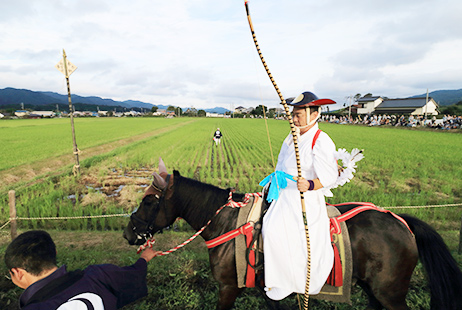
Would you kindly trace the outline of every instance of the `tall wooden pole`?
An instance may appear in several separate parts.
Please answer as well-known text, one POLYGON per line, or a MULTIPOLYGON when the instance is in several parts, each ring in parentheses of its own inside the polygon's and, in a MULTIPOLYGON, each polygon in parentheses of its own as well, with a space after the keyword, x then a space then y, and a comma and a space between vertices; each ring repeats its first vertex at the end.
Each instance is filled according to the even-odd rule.
POLYGON ((69 77, 68 69, 67 64, 67 59, 66 54, 64 48, 63 51, 63 56, 64 68, 67 85, 68 95, 69 109, 71 124, 72 135, 73 141, 73 153, 75 157, 75 165, 73 170, 74 174, 75 175, 76 175, 80 174, 79 153, 79 152, 76 141, 74 125, 73 112, 73 107, 71 99, 71 95, 69 77))
MULTIPOLYGON (((250 28, 254 42, 256 48, 262 63, 280 99, 281 103, 284 107, 286 115, 289 121, 293 138, 294 145, 296 157, 297 170, 298 178, 302 177, 298 143, 298 139, 292 117, 289 108, 272 75, 263 57, 259 46, 257 41, 252 22, 250 15, 248 4, 248 0, 245 0, 245 5, 247 17, 250 28)), ((308 227, 306 215, 306 210, 304 196, 303 192, 300 192, 301 205, 307 243, 307 272, 305 289, 304 300, 304 309, 308 309, 308 296, 310 279, 311 259, 310 254, 311 252, 310 247, 310 243, 308 227)))
POLYGON ((15 239, 17 235, 17 223, 16 218, 17 216, 15 200, 15 191, 11 189, 8 193, 9 197, 9 210, 11 222, 10 221, 11 240, 15 239))

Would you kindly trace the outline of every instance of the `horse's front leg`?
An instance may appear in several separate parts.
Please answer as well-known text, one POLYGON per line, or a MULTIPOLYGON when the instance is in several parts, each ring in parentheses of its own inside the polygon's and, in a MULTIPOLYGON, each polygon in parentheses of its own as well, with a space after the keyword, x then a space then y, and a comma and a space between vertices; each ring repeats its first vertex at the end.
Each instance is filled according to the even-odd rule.
POLYGON ((238 288, 237 286, 233 285, 220 284, 219 291, 219 297, 217 307, 218 310, 227 310, 232 308, 237 297, 243 290, 245 288, 238 288))
POLYGON ((215 279, 219 284, 219 292, 217 309, 222 310, 231 309, 238 295, 242 292, 244 288, 238 288, 235 256, 234 249, 234 242, 228 242, 209 250, 210 263, 213 275, 215 279))

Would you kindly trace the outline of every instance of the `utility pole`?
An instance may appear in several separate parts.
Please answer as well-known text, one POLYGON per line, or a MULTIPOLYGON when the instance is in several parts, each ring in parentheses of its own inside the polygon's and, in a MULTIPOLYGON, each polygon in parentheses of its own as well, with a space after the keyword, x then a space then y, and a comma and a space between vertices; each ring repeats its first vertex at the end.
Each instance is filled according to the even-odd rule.
POLYGON ((427 114, 428 98, 428 87, 427 90, 426 98, 425 107, 425 124, 427 119, 427 114))
POLYGON ((350 121, 351 117, 351 100, 353 96, 351 94, 349 97, 349 114, 348 123, 350 121))
POLYGON ((68 94, 69 110, 71 123, 71 127, 73 140, 73 153, 75 156, 75 164, 73 170, 74 175, 80 174, 79 153, 77 146, 74 127, 73 112, 73 108, 71 99, 71 95, 69 77, 77 68, 77 67, 68 60, 66 56, 65 50, 63 48, 63 59, 55 66, 58 70, 64 74, 66 78, 68 94))

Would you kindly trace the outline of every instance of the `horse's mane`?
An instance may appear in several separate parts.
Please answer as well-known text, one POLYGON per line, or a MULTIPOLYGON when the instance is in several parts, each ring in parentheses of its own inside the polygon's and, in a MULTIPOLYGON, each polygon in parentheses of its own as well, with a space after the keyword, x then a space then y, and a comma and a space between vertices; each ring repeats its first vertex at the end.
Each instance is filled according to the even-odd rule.
MULTIPOLYGON (((189 220, 200 225, 204 225, 216 211, 220 207, 225 204, 228 199, 230 190, 228 189, 222 189, 216 186, 208 184, 195 180, 181 176, 178 171, 174 171, 174 184, 175 192, 171 199, 175 199, 175 204, 181 206, 180 212, 184 218, 188 217, 189 220)), ((243 195, 239 194, 233 194, 233 197, 238 201, 242 200, 243 195)))

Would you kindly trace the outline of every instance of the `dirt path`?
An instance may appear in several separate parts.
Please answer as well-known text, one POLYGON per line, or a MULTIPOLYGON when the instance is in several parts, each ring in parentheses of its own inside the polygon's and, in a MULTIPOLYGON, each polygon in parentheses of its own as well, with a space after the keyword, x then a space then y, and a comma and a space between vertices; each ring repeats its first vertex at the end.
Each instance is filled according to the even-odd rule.
MULTIPOLYGON (((42 178, 62 173, 65 167, 71 165, 75 162, 74 155, 71 153, 49 158, 5 170, 0 172, 0 193, 5 192, 19 185, 30 185, 34 183, 39 182, 42 178)), ((193 122, 192 120, 187 122, 182 123, 134 136, 109 143, 81 150, 79 158, 80 161, 90 158, 94 156, 104 154, 123 146, 161 134, 175 128, 181 127, 193 122)), ((71 172, 72 166, 69 169, 71 172)))

